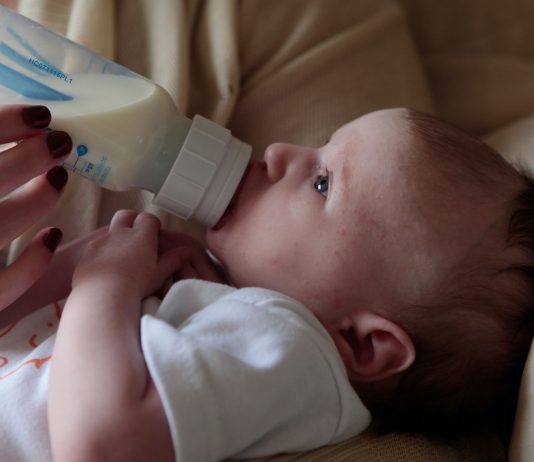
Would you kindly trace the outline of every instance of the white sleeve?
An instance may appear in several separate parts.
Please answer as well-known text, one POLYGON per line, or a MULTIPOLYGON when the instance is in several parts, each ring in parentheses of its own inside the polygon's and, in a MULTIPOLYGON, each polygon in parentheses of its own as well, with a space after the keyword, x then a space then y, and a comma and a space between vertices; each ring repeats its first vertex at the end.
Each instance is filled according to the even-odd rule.
POLYGON ((302 451, 338 441, 358 433, 368 425, 370 416, 348 382, 334 346, 326 341, 321 325, 312 323, 286 307, 289 301, 282 299, 251 303, 231 294, 193 314, 177 326, 152 316, 144 316, 142 320, 142 345, 146 362, 162 400, 171 432, 177 461, 216 461, 231 457, 255 457, 283 452, 302 451))

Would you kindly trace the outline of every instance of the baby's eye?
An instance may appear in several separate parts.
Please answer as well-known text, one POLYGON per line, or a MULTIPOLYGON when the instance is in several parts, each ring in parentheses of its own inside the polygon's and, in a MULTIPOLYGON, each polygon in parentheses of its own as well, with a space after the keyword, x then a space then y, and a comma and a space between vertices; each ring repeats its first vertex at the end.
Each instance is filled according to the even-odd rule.
POLYGON ((329 196, 328 195, 329 182, 329 178, 328 174, 324 175, 319 175, 314 183, 314 187, 319 193, 325 197, 329 196))

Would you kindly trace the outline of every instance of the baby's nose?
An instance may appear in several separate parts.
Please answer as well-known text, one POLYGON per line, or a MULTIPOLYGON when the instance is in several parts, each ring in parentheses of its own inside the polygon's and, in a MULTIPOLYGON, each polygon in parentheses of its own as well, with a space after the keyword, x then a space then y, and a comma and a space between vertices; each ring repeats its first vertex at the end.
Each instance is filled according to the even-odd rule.
POLYGON ((286 174, 288 167, 298 154, 299 147, 297 146, 285 143, 274 143, 267 147, 264 155, 264 159, 267 166, 268 175, 271 181, 277 181, 280 179, 286 174))

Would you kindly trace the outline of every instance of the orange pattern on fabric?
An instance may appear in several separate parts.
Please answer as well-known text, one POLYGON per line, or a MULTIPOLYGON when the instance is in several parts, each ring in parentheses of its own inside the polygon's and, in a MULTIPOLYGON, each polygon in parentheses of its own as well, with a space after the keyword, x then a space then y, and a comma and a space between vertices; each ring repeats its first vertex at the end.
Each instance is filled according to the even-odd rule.
POLYGON ((42 358, 31 359, 26 361, 21 364, 16 368, 5 375, 4 376, 0 376, 0 381, 4 380, 13 375, 24 367, 30 365, 34 365, 36 369, 40 369, 44 363, 48 362, 52 357, 52 355, 49 355, 49 356, 42 358))
POLYGON ((4 331, 0 332, 0 338, 6 335, 12 330, 13 330, 17 323, 14 323, 6 327, 4 331))
MULTIPOLYGON (((51 355, 41 358, 36 358, 30 359, 22 363, 17 367, 6 374, 0 377, 0 382, 12 376, 25 367, 33 365, 38 370, 53 357, 51 355)), ((34 334, 30 336, 28 342, 29 346, 33 349, 38 347, 37 339, 38 335, 34 334)), ((16 322, 6 327, 3 331, 0 331, 0 338, 5 336, 13 330, 17 324, 16 322)), ((61 316, 61 307, 58 303, 54 303, 54 311, 55 317, 59 320, 61 316)), ((10 362, 8 357, 0 356, 0 368, 7 366, 10 362)), ((54 323, 48 322, 47 327, 53 327, 54 323)))

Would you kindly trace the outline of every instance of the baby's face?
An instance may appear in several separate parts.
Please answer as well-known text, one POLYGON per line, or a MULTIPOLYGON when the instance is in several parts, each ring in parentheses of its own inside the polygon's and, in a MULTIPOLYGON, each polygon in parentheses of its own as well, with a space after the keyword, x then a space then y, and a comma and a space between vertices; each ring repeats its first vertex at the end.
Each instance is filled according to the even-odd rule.
POLYGON ((505 206, 495 211, 495 201, 473 187, 451 181, 435 167, 437 153, 429 153, 416 148, 402 108, 375 112, 361 117, 337 130, 326 145, 316 149, 276 143, 267 148, 263 161, 253 163, 245 179, 235 207, 207 237, 209 248, 223 262, 236 286, 260 286, 280 291, 303 302, 326 324, 337 322, 356 310, 384 311, 399 302, 418 303, 457 265, 475 243, 487 237, 505 236, 505 206))

